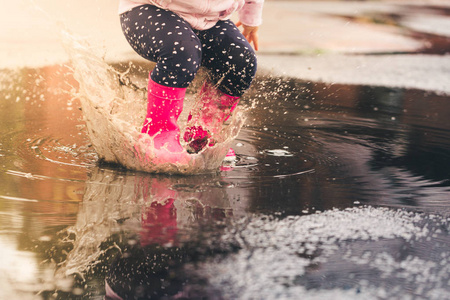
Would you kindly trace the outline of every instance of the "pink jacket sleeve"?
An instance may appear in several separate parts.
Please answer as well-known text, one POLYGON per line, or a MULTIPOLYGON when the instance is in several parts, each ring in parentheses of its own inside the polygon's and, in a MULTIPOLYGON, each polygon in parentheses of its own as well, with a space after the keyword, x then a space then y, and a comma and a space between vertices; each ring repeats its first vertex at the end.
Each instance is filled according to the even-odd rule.
POLYGON ((245 0, 245 3, 243 7, 239 12, 239 18, 242 23, 243 24, 249 26, 257 26, 261 25, 262 21, 262 11, 264 0, 245 0))

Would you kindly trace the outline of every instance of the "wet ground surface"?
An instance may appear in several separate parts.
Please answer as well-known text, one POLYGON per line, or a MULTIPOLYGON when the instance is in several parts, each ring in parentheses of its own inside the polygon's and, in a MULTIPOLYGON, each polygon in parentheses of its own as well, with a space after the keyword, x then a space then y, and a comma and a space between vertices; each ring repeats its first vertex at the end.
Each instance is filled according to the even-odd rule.
MULTIPOLYGON (((260 299, 320 299, 331 297, 342 299, 447 299, 449 290, 450 157, 450 105, 448 96, 417 90, 352 85, 322 84, 291 79, 259 77, 242 103, 251 107, 246 124, 233 146, 238 157, 235 165, 225 166, 216 174, 193 176, 165 176, 128 171, 116 166, 99 164, 83 126, 82 113, 73 92, 77 86, 68 68, 56 66, 43 68, 1 72, 0 88, 0 177, 0 241, 2 248, 0 275, 0 296, 18 295, 24 299, 53 299, 102 298, 105 294, 105 280, 117 294, 159 298, 260 299)), ((135 75, 145 82, 145 75, 135 75)))
MULTIPOLYGON (((104 294, 161 299, 449 299, 450 223, 450 113, 448 72, 449 34, 447 4, 348 1, 340 2, 267 1, 261 36, 260 64, 265 70, 242 101, 249 108, 246 123, 233 145, 238 157, 234 165, 226 165, 215 174, 192 176, 165 176, 129 171, 118 166, 99 163, 86 132, 71 68, 52 65, 68 58, 60 46, 58 19, 68 29, 103 43, 110 61, 129 61, 131 50, 121 36, 114 7, 106 0, 95 0, 94 9, 86 10, 92 3, 79 1, 75 4, 40 1, 39 5, 18 1, 7 4, 2 20, 0 77, 0 299, 104 299, 104 294)), ((145 87, 148 66, 136 69, 133 79, 145 87)), ((127 66, 115 64, 122 72, 127 66)))

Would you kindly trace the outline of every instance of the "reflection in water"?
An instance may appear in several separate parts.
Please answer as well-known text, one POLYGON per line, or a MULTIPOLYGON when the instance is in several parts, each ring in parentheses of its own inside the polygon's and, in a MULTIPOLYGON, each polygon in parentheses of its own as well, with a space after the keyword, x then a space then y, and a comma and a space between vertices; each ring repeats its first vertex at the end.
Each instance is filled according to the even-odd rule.
MULTIPOLYGON (((67 233, 73 234, 73 248, 57 272, 57 279, 72 275, 81 275, 80 280, 93 280, 104 274, 104 269, 109 269, 107 279, 110 288, 123 297, 133 295, 161 296, 166 294, 177 293, 187 282, 187 278, 183 279, 182 272, 183 263, 197 259, 207 251, 208 243, 204 242, 219 234, 226 221, 233 216, 233 204, 219 176, 212 175, 193 177, 169 177, 117 171, 95 168, 86 183, 86 189, 76 224, 72 227, 67 229, 67 233)), ((189 282, 194 281, 189 276, 189 282)))
MULTIPOLYGON (((102 297, 105 293, 105 280, 117 294, 135 293, 166 295, 176 298, 200 295, 220 297, 269 293, 273 296, 303 295, 310 298, 342 292, 351 298, 359 290, 370 298, 372 291, 381 298, 396 297, 405 293, 440 300, 448 289, 448 246, 450 131, 448 97, 421 91, 309 83, 285 79, 259 78, 243 102, 250 108, 247 122, 233 145, 238 157, 237 163, 214 174, 185 177, 154 175, 123 170, 116 166, 99 165, 84 128, 78 102, 70 96, 75 83, 67 67, 49 67, 38 70, 0 71, 0 242, 3 248, 0 269, 0 290, 8 297, 18 294, 31 298, 52 298, 102 297), (129 276, 132 268, 153 276, 129 276), (362 204, 386 208, 359 208, 362 204), (423 278, 418 270, 426 270, 428 275, 423 278)), ((131 80, 146 82, 145 66, 134 65, 129 72, 131 80)))

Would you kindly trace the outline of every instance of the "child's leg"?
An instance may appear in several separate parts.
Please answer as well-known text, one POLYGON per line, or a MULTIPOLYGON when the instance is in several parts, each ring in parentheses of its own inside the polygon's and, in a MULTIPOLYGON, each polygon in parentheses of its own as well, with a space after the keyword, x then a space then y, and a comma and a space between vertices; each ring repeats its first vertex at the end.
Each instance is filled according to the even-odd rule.
POLYGON ((201 64, 210 70, 210 77, 213 83, 205 82, 200 92, 198 101, 191 112, 188 119, 188 125, 184 137, 189 147, 189 152, 196 152, 201 151, 208 143, 213 146, 218 134, 222 131, 222 126, 231 114, 238 103, 240 97, 249 87, 256 73, 256 56, 251 46, 237 28, 231 21, 220 21, 213 28, 203 31, 195 31, 202 42, 203 59, 201 64))
POLYGON ((151 74, 151 79, 161 85, 170 87, 185 88, 191 83, 201 64, 202 53, 201 42, 193 31, 189 24, 177 15, 169 11, 161 9, 151 5, 144 5, 135 8, 121 15, 122 30, 128 42, 137 53, 143 57, 157 63, 151 74))
POLYGON ((169 162, 176 163, 189 161, 188 155, 180 143, 180 131, 177 120, 182 110, 184 97, 186 89, 193 79, 200 66, 202 57, 201 44, 189 25, 174 13, 148 5, 143 5, 121 15, 122 29, 128 41, 135 51, 143 57, 157 63, 151 73, 148 86, 148 97, 147 114, 141 132, 147 134, 152 137, 154 149, 160 150, 157 155, 161 162, 169 162))
POLYGON ((254 50, 232 21, 219 21, 215 26, 210 29, 196 32, 202 44, 203 57, 202 60, 202 65, 209 69, 214 83, 218 85, 218 89, 228 95, 239 97, 248 89, 255 75, 257 67, 257 62, 254 50))

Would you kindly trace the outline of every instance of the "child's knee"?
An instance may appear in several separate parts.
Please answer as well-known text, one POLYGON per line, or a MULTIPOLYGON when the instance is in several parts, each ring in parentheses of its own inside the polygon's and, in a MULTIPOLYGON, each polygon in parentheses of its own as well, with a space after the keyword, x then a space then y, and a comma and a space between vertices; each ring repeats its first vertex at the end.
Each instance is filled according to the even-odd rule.
POLYGON ((200 42, 195 39, 190 39, 186 40, 181 39, 170 42, 166 40, 163 46, 157 55, 157 64, 154 71, 157 78, 162 84, 179 87, 187 87, 192 81, 201 65, 202 51, 200 42))
POLYGON ((251 82, 253 78, 254 78, 256 74, 257 64, 257 59, 255 54, 251 51, 247 51, 234 55, 230 55, 228 58, 230 59, 225 63, 230 65, 228 71, 233 73, 237 77, 238 77, 240 81, 246 81, 251 82))

